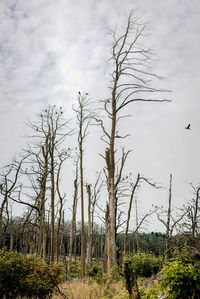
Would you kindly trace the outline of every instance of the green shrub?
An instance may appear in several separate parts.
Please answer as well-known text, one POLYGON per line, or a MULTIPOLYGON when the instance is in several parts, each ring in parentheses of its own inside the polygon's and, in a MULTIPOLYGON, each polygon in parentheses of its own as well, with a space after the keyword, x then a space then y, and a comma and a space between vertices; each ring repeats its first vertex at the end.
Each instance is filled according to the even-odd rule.
POLYGON ((23 256, 16 252, 8 251, 3 248, 0 252, 0 299, 4 295, 8 298, 17 298, 18 296, 32 298, 46 298, 50 296, 53 292, 55 287, 61 282, 64 276, 64 270, 58 264, 54 264, 50 266, 46 264, 41 262, 40 259, 33 255, 23 256))
POLYGON ((138 253, 134 253, 135 252, 128 254, 128 255, 125 259, 125 261, 127 261, 130 263, 131 267, 135 272, 137 276, 144 277, 149 277, 153 274, 155 274, 160 270, 162 262, 161 259, 156 257, 152 254, 138 253))
POLYGON ((73 278, 81 278, 81 264, 76 262, 72 262, 71 267, 70 277, 73 278))
POLYGON ((90 278, 91 278, 91 282, 95 280, 96 282, 100 284, 104 284, 106 282, 107 278, 106 276, 102 275, 102 271, 101 267, 97 266, 99 265, 94 265, 93 267, 89 269, 88 273, 90 278))
POLYGON ((96 266, 95 264, 92 268, 90 268, 88 272, 89 276, 93 277, 98 276, 102 276, 102 272, 101 268, 96 266))
POLYGON ((194 298, 196 299, 200 298, 200 263, 198 262, 194 263, 190 261, 176 260, 167 263, 163 268, 162 273, 164 274, 162 282, 162 287, 167 290, 166 298, 171 298, 175 299, 182 298, 194 298))
POLYGON ((162 292, 161 287, 159 283, 157 283, 153 285, 145 288, 139 288, 140 292, 140 296, 141 295, 143 299, 151 299, 160 298, 158 297, 162 295, 162 292))

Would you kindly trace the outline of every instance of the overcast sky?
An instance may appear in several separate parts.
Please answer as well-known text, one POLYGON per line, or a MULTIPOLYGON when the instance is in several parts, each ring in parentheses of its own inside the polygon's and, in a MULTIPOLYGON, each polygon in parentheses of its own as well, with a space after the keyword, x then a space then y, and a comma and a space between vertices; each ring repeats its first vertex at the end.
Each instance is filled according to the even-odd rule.
MULTIPOLYGON (((167 188, 159 191, 144 187, 138 193, 139 209, 142 214, 151 207, 152 203, 165 206, 168 198, 169 174, 173 173, 173 200, 174 206, 180 206, 191 198, 192 192, 189 182, 195 185, 200 184, 200 116, 200 103, 199 99, 200 89, 200 52, 200 2, 196 0, 122 0, 76 0, 72 1, 66 0, 51 1, 47 0, 0 0, 0 125, 1 129, 0 152, 0 162, 1 166, 9 162, 14 154, 20 152, 25 143, 23 136, 26 130, 24 124, 27 118, 31 118, 49 103, 64 107, 66 117, 72 117, 71 104, 76 100, 77 91, 88 92, 92 100, 104 99, 108 94, 109 90, 108 62, 112 40, 107 30, 125 24, 127 15, 131 9, 136 9, 136 14, 144 21, 148 21, 151 34, 147 42, 154 46, 159 60, 155 62, 155 72, 167 78, 160 82, 161 87, 173 90, 166 96, 174 101, 170 103, 137 105, 131 107, 132 118, 124 120, 124 129, 132 135, 126 141, 127 149, 134 149, 128 161, 128 169, 135 173, 139 172, 167 188), (191 123, 191 131, 185 129, 187 123, 191 123)), ((88 176, 92 180, 91 174, 95 173, 94 165, 100 168, 103 164, 98 155, 98 150, 93 143, 94 129, 89 140, 91 148, 87 149, 90 153, 90 159, 86 161, 85 171, 89 172, 88 176)), ((162 228, 154 225, 152 220, 150 226, 153 230, 162 228)))

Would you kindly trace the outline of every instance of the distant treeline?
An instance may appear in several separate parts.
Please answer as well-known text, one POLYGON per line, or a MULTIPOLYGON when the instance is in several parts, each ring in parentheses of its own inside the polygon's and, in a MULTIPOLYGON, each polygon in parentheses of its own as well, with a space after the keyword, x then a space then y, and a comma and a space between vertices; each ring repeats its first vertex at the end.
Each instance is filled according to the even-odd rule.
MULTIPOLYGON (((34 253, 38 254, 37 250, 38 244, 37 227, 30 222, 26 222, 23 217, 15 217, 8 225, 6 232, 2 241, 2 247, 7 247, 7 249, 15 250, 23 254, 34 253)), ((157 232, 145 233, 144 232, 136 234, 128 233, 128 245, 127 252, 134 251, 151 252, 155 254, 156 256, 163 255, 165 240, 165 233, 157 232)), ((105 242, 105 231, 102 226, 95 223, 92 234, 93 235, 92 256, 95 259, 102 259, 103 257, 105 242)), ((59 258, 69 255, 70 246, 71 224, 72 222, 68 221, 64 223, 64 228, 62 228, 59 238, 60 242, 59 250, 58 254, 59 258)), ((80 223, 77 223, 76 234, 76 238, 74 239, 73 250, 73 254, 75 258, 81 256, 81 227, 80 223)), ((182 246, 185 241, 185 235, 177 235, 172 237, 171 245, 173 243, 173 248, 182 246)), ((124 232, 117 234, 116 239, 117 252, 123 252, 124 240, 124 232)), ((50 238, 51 232, 49 224, 47 222, 46 227, 48 232, 47 237, 47 241, 46 248, 48 257, 50 254, 50 238)), ((85 225, 85 236, 87 236, 87 225, 85 225)))

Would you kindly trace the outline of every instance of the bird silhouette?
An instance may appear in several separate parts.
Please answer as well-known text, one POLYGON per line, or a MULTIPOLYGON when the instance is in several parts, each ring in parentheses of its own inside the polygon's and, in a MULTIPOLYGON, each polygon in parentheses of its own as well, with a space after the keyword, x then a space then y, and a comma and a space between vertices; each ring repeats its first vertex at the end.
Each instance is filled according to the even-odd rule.
POLYGON ((191 130, 190 126, 191 126, 190 122, 187 127, 184 128, 190 130, 191 130))

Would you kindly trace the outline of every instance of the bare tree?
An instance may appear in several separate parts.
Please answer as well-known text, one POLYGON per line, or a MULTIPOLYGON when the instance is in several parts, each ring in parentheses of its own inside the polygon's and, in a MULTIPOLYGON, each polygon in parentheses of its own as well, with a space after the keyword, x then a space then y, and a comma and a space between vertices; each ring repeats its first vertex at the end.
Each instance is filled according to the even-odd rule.
POLYGON ((111 78, 112 86, 110 86, 111 93, 111 97, 103 101, 104 105, 104 110, 110 122, 110 130, 106 128, 105 122, 98 120, 101 126, 104 134, 103 139, 107 145, 105 152, 105 156, 107 175, 108 203, 109 207, 108 214, 108 246, 107 250, 108 260, 108 277, 113 276, 114 272, 116 255, 115 234, 116 205, 115 198, 116 172, 116 139, 124 138, 128 135, 123 136, 118 132, 117 128, 120 120, 126 116, 122 113, 129 104, 137 102, 164 102, 168 100, 148 97, 146 95, 158 92, 163 92, 164 90, 155 88, 150 85, 153 78, 158 80, 160 77, 148 70, 149 66, 152 61, 152 49, 144 47, 141 43, 145 34, 146 24, 142 24, 135 16, 132 10, 128 17, 126 26, 123 33, 118 36, 116 31, 112 32, 113 40, 113 45, 111 51, 111 59, 113 67, 111 78))
POLYGON ((74 250, 76 253, 76 241, 75 243, 76 237, 76 214, 77 210, 78 194, 78 159, 76 162, 76 167, 74 183, 74 194, 73 199, 72 216, 72 221, 70 239, 69 255, 68 266, 68 276, 70 276, 71 270, 72 259, 73 249, 73 242, 74 244, 74 250))
POLYGON ((88 197, 88 228, 87 245, 87 256, 86 265, 87 275, 90 267, 91 269, 92 261, 92 230, 91 213, 91 186, 88 184, 86 184, 87 191, 88 197))
POLYGON ((3 173, 1 174, 0 195, 2 196, 2 200, 0 208, 0 248, 4 242, 5 232, 6 232, 6 228, 8 225, 9 218, 8 207, 8 201, 9 199, 16 202, 20 203, 24 203, 20 200, 21 188, 21 184, 19 181, 20 172, 24 161, 27 157, 27 156, 18 160, 17 158, 13 158, 13 159, 12 163, 3 168, 3 173), (7 226, 5 227, 5 231, 3 234, 3 216, 4 212, 6 213, 7 217, 7 226))
POLYGON ((27 168, 25 172, 27 175, 31 184, 31 189, 36 193, 28 196, 33 198, 38 211, 38 226, 39 230, 38 251, 45 261, 46 257, 47 243, 46 218, 46 212, 47 198, 50 197, 51 226, 50 235, 50 262, 54 262, 56 258, 56 238, 55 225, 56 213, 55 209, 57 197, 60 203, 60 215, 58 223, 58 230, 60 225, 61 217, 63 206, 63 199, 59 188, 61 165, 62 167, 64 161, 70 154, 65 150, 59 148, 63 145, 65 138, 74 132, 69 127, 69 120, 64 120, 63 115, 62 107, 57 109, 55 105, 42 110, 35 122, 29 121, 28 124, 32 131, 32 135, 27 136, 32 140, 27 151, 30 158, 27 164, 27 168))
POLYGON ((164 259, 168 259, 169 257, 170 250, 172 249, 170 245, 171 240, 173 232, 177 225, 183 218, 187 212, 181 213, 181 215, 177 215, 175 218, 172 214, 172 174, 170 174, 169 192, 168 203, 168 207, 166 212, 164 211, 157 213, 158 219, 162 222, 166 229, 165 238, 165 244, 164 255, 164 259), (167 211, 167 215, 166 219, 163 219, 163 214, 166 214, 167 211))
POLYGON ((59 163, 57 173, 56 184, 56 188, 59 200, 59 215, 57 223, 56 240, 56 244, 55 248, 56 252, 55 257, 56 255, 56 262, 58 262, 59 252, 59 243, 62 243, 60 238, 62 221, 63 213, 64 199, 66 194, 62 195, 61 196, 60 185, 60 181, 61 169, 63 164, 66 159, 70 157, 70 155, 67 151, 63 150, 58 154, 59 159, 59 163))
POLYGON ((170 228, 171 212, 171 206, 172 190, 172 174, 170 174, 170 178, 169 193, 168 209, 167 218, 166 227, 165 244, 165 252, 164 257, 167 258, 168 258, 169 254, 169 249, 170 233, 170 228))
POLYGON ((192 183, 191 186, 193 190, 193 198, 183 207, 182 212, 182 213, 184 217, 184 221, 179 226, 179 230, 183 233, 184 233, 186 237, 186 242, 187 240, 190 245, 192 250, 198 252, 199 250, 199 244, 200 226, 199 222, 200 218, 200 207, 199 205, 200 189, 199 185, 195 186, 192 183))
POLYGON ((83 163, 83 152, 84 154, 83 144, 85 140, 88 133, 88 128, 90 124, 92 118, 92 114, 90 110, 89 109, 89 105, 90 103, 88 99, 87 94, 83 95, 79 92, 78 97, 78 104, 72 108, 75 111, 78 122, 78 137, 79 157, 79 161, 80 181, 80 185, 81 207, 81 271, 83 279, 85 276, 85 245, 84 226, 85 228, 84 219, 84 184, 83 163))
MULTIPOLYGON (((129 228, 129 224, 130 220, 131 212, 132 207, 133 199, 134 198, 136 189, 140 187, 139 183, 143 181, 152 186, 152 187, 159 188, 155 183, 153 183, 149 180, 142 176, 138 173, 137 178, 135 183, 131 183, 131 187, 132 189, 130 197, 128 212, 127 216, 126 227, 124 238, 124 253, 126 256, 127 248, 127 241, 129 228)), ((137 220, 136 227, 134 234, 135 232, 137 235, 138 230, 146 218, 156 211, 149 211, 149 212, 145 214, 145 215, 140 222, 139 224, 137 220)))
POLYGON ((94 248, 93 239, 94 221, 95 209, 96 211, 97 204, 100 198, 100 197, 104 182, 103 181, 101 178, 101 172, 97 172, 98 174, 97 178, 95 182, 92 186, 91 199, 91 259, 91 267, 92 265, 92 255, 94 248))
POLYGON ((199 221, 200 215, 199 211, 200 211, 199 205, 199 201, 200 187, 194 187, 191 183, 194 193, 195 196, 191 203, 188 207, 188 211, 187 215, 191 222, 191 234, 193 239, 194 239, 199 236, 199 221))

